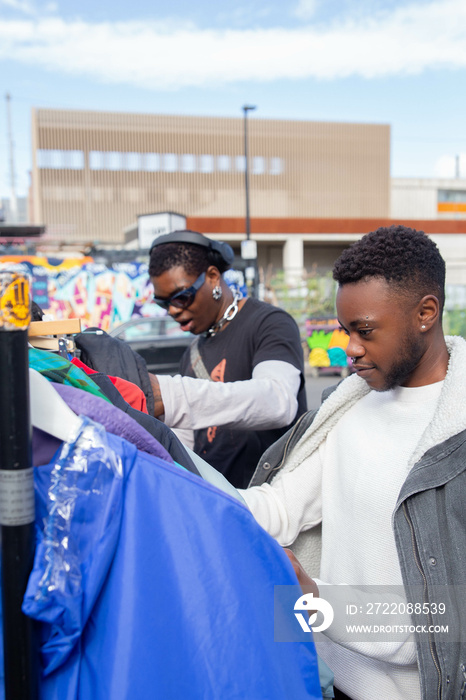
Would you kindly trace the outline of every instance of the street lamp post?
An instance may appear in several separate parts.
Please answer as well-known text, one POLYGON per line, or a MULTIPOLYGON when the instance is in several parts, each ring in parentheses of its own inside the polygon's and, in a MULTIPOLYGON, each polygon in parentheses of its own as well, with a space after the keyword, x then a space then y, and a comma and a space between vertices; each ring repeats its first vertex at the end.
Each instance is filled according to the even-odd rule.
POLYGON ((256 109, 256 107, 251 105, 245 105, 242 107, 244 114, 244 139, 245 193, 246 215, 245 221, 246 235, 246 244, 243 248, 242 256, 251 266, 246 268, 246 283, 253 297, 255 295, 256 271, 256 259, 257 255, 256 251, 253 256, 251 252, 250 235, 250 220, 249 197, 249 168, 248 145, 248 112, 256 109))
POLYGON ((247 118, 248 112, 256 109, 256 106, 244 105, 242 109, 244 113, 244 146, 245 168, 245 186, 246 208, 246 237, 248 241, 250 237, 250 222, 249 199, 249 169, 248 146, 248 122, 247 118))

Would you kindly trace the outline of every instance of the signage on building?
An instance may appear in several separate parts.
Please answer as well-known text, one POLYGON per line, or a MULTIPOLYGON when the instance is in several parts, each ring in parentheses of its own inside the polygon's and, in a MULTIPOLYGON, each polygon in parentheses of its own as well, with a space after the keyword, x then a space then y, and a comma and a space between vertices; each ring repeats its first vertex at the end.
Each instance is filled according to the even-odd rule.
POLYGON ((241 242, 241 257, 245 260, 253 260, 257 258, 257 242, 254 240, 248 239, 241 242))
POLYGON ((138 216, 138 241, 140 249, 149 249, 154 239, 160 235, 169 233, 178 230, 182 230, 186 228, 186 217, 177 213, 167 212, 160 212, 160 213, 141 215, 138 216))

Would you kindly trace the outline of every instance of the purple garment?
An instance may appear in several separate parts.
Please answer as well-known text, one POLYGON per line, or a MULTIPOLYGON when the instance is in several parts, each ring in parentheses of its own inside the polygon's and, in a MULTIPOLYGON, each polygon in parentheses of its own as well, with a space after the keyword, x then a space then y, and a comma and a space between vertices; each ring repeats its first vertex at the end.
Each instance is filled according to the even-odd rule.
MULTIPOLYGON (((94 421, 99 423, 109 432, 129 441, 139 450, 162 459, 173 465, 174 460, 162 445, 130 416, 108 402, 94 395, 72 386, 52 382, 53 387, 71 409, 78 415, 85 415, 94 421)), ((35 428, 33 434, 33 466, 39 466, 48 463, 53 455, 61 444, 61 441, 35 428)))

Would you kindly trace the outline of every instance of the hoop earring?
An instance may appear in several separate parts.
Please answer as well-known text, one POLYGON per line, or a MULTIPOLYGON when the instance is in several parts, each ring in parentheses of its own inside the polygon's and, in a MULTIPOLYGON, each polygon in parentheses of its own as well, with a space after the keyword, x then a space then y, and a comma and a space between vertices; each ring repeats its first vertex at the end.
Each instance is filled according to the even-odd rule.
POLYGON ((221 299, 223 293, 221 287, 218 285, 217 285, 213 288, 212 293, 213 299, 217 301, 220 299, 221 299))

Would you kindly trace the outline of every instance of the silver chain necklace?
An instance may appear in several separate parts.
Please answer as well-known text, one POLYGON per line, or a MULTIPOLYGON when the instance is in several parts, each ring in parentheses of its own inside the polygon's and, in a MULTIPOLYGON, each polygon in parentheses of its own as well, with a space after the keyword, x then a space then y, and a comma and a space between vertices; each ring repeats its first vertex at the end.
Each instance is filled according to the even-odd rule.
POLYGON ((235 293, 232 303, 228 306, 223 315, 221 319, 210 327, 205 333, 205 337, 214 337, 223 327, 226 323, 234 319, 238 312, 238 302, 242 297, 242 295, 238 293, 235 293))

